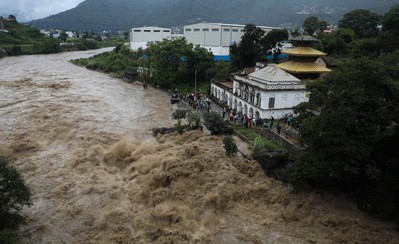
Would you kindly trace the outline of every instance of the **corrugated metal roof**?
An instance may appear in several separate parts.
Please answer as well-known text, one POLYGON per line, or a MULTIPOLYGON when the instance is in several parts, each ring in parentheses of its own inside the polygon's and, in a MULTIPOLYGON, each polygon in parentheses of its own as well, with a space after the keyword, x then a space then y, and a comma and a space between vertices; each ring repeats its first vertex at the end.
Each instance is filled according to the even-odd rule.
POLYGON ((282 53, 293 56, 317 57, 324 56, 327 54, 310 47, 295 47, 297 48, 283 50, 282 53))
POLYGON ((268 82, 296 82, 294 83, 300 82, 300 80, 292 75, 281 69, 274 64, 270 64, 264 68, 257 71, 249 75, 249 78, 253 78, 262 80, 268 82))
POLYGON ((288 72, 295 73, 318 73, 318 74, 331 72, 331 70, 320 65, 315 63, 304 62, 300 62, 288 61, 290 62, 281 63, 277 65, 280 68, 288 72))

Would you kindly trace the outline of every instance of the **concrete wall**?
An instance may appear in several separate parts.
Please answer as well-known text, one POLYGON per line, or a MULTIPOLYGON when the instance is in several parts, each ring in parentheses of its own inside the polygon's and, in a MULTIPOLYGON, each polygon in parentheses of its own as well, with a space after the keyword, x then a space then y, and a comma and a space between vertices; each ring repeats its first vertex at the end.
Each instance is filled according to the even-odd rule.
POLYGON ((139 48, 143 48, 143 49, 147 48, 149 43, 154 42, 159 42, 163 40, 164 39, 171 39, 171 29, 166 28, 152 27, 141 27, 139 28, 132 28, 130 32, 130 48, 133 50, 138 50, 139 48))
MULTIPOLYGON (((228 47, 235 42, 236 43, 240 42, 241 38, 244 33, 244 25, 235 25, 212 23, 200 23, 196 24, 184 26, 184 35, 188 42, 195 45, 208 46, 217 46, 228 47)), ((268 27, 261 27, 266 33, 274 28, 268 27)))

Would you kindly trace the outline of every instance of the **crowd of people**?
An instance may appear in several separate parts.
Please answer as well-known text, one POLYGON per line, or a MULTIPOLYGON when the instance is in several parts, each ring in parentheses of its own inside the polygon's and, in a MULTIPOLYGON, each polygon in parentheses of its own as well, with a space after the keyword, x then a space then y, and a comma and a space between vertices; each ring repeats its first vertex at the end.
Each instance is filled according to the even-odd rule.
MULTIPOLYGON (((280 120, 276 122, 273 116, 270 117, 270 119, 264 119, 260 117, 256 118, 249 116, 245 114, 238 113, 234 110, 226 106, 224 106, 221 112, 221 116, 225 119, 238 124, 245 126, 246 128, 263 127, 271 129, 271 130, 276 129, 277 134, 281 135, 287 138, 294 125, 294 119, 293 114, 289 114, 283 121, 280 120)), ((191 94, 183 96, 183 100, 188 104, 188 106, 194 110, 199 111, 207 112, 211 111, 211 101, 209 97, 198 93, 196 94, 191 94)))

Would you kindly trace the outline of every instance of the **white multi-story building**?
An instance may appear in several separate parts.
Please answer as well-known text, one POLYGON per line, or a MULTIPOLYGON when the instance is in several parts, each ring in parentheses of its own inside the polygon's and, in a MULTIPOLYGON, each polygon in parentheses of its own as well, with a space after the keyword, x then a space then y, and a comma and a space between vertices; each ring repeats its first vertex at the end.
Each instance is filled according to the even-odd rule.
MULTIPOLYGON (((198 23, 196 24, 188 25, 184 26, 184 36, 189 43, 203 47, 212 52, 216 56, 220 56, 222 60, 224 57, 229 55, 229 47, 234 43, 239 43, 244 32, 245 25, 226 24, 218 23, 198 23)), ((266 34, 273 29, 277 29, 277 28, 262 26, 257 26, 266 32, 264 33, 266 34)))
POLYGON ((171 39, 171 29, 167 28, 153 27, 140 27, 138 28, 132 28, 130 31, 130 48, 135 51, 139 49, 139 48, 146 49, 151 43, 155 42, 159 42, 163 40, 164 39, 171 39))
POLYGON ((211 81, 211 93, 219 100, 238 112, 242 114, 256 119, 260 118, 271 118, 271 116, 277 119, 283 118, 294 112, 292 108, 302 102, 308 101, 308 97, 306 92, 305 85, 302 81, 288 73, 280 69, 275 64, 271 64, 252 73, 247 76, 239 75, 234 76, 233 82, 225 82, 211 81))

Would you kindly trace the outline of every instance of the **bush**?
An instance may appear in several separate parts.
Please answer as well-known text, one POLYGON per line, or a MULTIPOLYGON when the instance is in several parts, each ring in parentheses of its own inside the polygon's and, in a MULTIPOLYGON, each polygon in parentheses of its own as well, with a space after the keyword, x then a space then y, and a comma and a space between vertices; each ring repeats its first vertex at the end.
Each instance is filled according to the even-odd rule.
POLYGON ((40 54, 44 54, 57 53, 61 51, 61 48, 57 39, 47 38, 43 38, 43 40, 38 45, 34 45, 35 52, 40 54))
POLYGON ((208 112, 203 114, 204 124, 210 131, 212 135, 232 134, 233 134, 234 131, 232 127, 229 122, 224 120, 218 113, 214 112, 208 112))
POLYGON ((2 49, 0 49, 0 58, 4 58, 6 54, 6 52, 2 49))
POLYGON ((237 146, 234 141, 234 139, 230 136, 226 136, 223 140, 224 146, 225 151, 226 149, 226 153, 228 156, 232 156, 236 155, 236 154, 238 150, 237 146))
POLYGON ((190 113, 189 113, 187 117, 190 127, 196 127, 196 128, 201 126, 201 113, 199 112, 192 112, 190 113))
POLYGON ((177 120, 180 121, 182 121, 180 120, 186 118, 187 110, 185 110, 177 109, 177 110, 173 112, 172 117, 172 118, 177 120))
POLYGON ((184 130, 184 126, 180 123, 182 122, 180 121, 177 122, 179 123, 175 124, 175 129, 179 134, 183 134, 184 130))
POLYGON ((6 158, 0 156, 0 243, 14 243, 18 240, 15 230, 17 230, 20 224, 23 223, 23 218, 17 214, 21 210, 24 205, 31 206, 31 193, 29 188, 22 177, 19 173, 13 166, 9 165, 10 161, 6 158))
POLYGON ((270 141, 269 141, 265 139, 260 136, 257 136, 254 141, 251 143, 250 148, 254 156, 258 156, 263 154, 264 152, 272 149, 272 145, 271 145, 270 141))
POLYGON ((14 46, 10 49, 7 49, 7 55, 10 56, 17 56, 22 54, 22 50, 20 46, 14 46))

